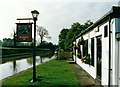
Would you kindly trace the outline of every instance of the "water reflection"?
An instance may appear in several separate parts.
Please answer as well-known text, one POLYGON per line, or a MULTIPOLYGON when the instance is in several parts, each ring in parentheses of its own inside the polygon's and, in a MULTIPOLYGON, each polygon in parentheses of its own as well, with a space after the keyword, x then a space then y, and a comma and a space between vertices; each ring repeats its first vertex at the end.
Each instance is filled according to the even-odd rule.
POLYGON ((42 57, 40 57, 40 61, 42 64, 42 57))
MULTIPOLYGON (((9 61, 5 63, 1 64, 0 65, 0 69, 1 75, 0 76, 0 80, 12 75, 24 70, 25 70, 32 67, 33 65, 33 58, 31 57, 23 59, 9 61)), ((36 56, 36 65, 37 65, 44 62, 48 61, 52 58, 54 58, 52 56, 54 55, 47 57, 49 56, 42 56, 42 58, 39 54, 39 56, 36 56)))
POLYGON ((33 58, 27 58, 27 61, 31 66, 33 62, 33 58))
POLYGON ((14 60, 13 63, 13 72, 16 73, 17 71, 17 69, 16 66, 17 68, 16 64, 16 60, 14 60))

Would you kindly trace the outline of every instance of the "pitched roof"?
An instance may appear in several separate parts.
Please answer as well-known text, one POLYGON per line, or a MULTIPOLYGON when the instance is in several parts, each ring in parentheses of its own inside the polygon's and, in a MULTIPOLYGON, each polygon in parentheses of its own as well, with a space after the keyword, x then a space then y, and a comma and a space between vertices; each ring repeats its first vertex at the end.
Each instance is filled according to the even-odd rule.
POLYGON ((83 31, 77 36, 76 35, 76 39, 89 31, 94 29, 95 27, 108 20, 114 18, 120 18, 120 6, 118 7, 119 6, 115 7, 117 6, 113 6, 111 10, 103 16, 93 24, 89 27, 83 31))

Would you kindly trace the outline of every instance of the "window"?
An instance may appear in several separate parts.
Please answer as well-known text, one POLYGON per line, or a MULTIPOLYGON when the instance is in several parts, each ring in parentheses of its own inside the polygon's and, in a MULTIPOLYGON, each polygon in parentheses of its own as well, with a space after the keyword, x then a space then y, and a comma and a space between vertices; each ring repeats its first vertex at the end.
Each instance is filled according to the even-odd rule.
POLYGON ((88 54, 88 40, 85 40, 85 44, 83 46, 83 56, 87 56, 88 54))
POLYGON ((108 35, 108 26, 107 24, 104 28, 104 37, 107 37, 108 35))

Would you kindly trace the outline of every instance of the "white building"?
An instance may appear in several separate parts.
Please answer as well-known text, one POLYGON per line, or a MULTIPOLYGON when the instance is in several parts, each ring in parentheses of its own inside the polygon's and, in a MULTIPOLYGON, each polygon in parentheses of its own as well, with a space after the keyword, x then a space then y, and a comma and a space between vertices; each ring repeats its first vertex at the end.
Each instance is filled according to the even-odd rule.
POLYGON ((74 59, 78 65, 79 65, 91 75, 94 79, 98 78, 100 81, 102 85, 119 85, 120 87, 120 7, 117 7, 113 6, 111 10, 97 21, 91 26, 82 32, 77 36, 75 41, 74 44, 77 44, 75 45, 79 47, 77 48, 79 49, 75 50, 75 54, 74 59), (86 57, 84 56, 88 56, 88 59, 86 63, 81 61, 86 57), (79 44, 81 43, 81 39, 83 36, 83 42, 86 42, 83 44, 79 44), (78 56, 79 53, 81 57, 79 58, 78 58, 77 54, 78 56), (89 60, 91 61, 88 61, 89 60))

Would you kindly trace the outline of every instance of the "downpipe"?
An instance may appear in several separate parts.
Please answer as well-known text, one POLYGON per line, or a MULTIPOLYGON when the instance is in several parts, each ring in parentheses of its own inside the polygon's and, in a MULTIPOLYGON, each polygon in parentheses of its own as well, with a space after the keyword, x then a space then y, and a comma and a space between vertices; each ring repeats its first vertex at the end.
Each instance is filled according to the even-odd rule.
POLYGON ((109 16, 109 69, 108 73, 109 71, 108 76, 108 87, 110 87, 111 83, 110 85, 111 79, 111 32, 112 34, 111 29, 111 16, 109 16))

